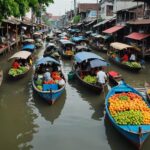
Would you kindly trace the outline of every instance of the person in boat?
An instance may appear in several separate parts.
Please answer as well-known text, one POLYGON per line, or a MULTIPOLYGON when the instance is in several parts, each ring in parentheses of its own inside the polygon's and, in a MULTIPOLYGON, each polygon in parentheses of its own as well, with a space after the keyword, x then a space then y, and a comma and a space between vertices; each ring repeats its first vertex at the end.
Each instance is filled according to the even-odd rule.
POLYGON ((12 66, 14 69, 18 69, 20 66, 19 62, 17 61, 19 60, 15 60, 12 65, 12 66))
POLYGON ((105 72, 104 72, 102 67, 99 67, 99 71, 97 72, 97 76, 98 84, 102 85, 106 85, 105 84, 107 81, 107 76, 105 72))
POLYGON ((129 59, 131 62, 135 62, 136 61, 136 57, 134 53, 132 53, 129 59))
POLYGON ((46 69, 46 71, 43 76, 44 77, 44 81, 47 81, 52 80, 51 74, 49 70, 50 69, 46 69))
POLYGON ((127 62, 129 59, 129 57, 127 53, 125 53, 122 58, 122 62, 127 62))

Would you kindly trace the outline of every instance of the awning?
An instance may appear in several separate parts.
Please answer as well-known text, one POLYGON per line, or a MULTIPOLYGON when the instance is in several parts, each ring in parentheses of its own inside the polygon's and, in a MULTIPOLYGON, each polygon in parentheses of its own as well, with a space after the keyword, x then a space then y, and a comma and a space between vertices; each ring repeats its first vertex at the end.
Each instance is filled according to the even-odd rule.
POLYGON ((36 63, 36 65, 45 64, 50 63, 50 62, 54 63, 58 65, 60 65, 60 63, 54 59, 50 57, 44 57, 39 59, 38 59, 36 63))
POLYGON ((86 26, 88 26, 92 24, 98 20, 94 20, 85 25, 86 26))
POLYGON ((67 45, 65 44, 75 45, 75 43, 74 43, 69 40, 60 39, 62 40, 60 40, 61 44, 67 45))
POLYGON ((16 53, 9 58, 9 60, 15 58, 27 59, 31 54, 31 52, 25 51, 20 51, 16 53))
POLYGON ((126 26, 115 26, 113 27, 112 27, 103 31, 103 33, 111 34, 116 32, 120 30, 126 26))
POLYGON ((108 66, 107 62, 103 60, 97 59, 93 59, 95 60, 91 60, 90 63, 91 68, 99 67, 104 66, 108 66))
POLYGON ((110 44, 110 46, 118 50, 121 50, 129 48, 133 48, 133 46, 122 43, 118 42, 114 42, 110 44))
POLYGON ((95 28, 108 22, 109 22, 109 20, 105 20, 101 22, 100 22, 93 26, 95 28))
POLYGON ((147 34, 134 32, 126 36, 125 37, 136 40, 140 40, 139 41, 144 39, 150 36, 150 34, 147 34))
POLYGON ((89 52, 80 52, 78 53, 74 56, 74 57, 76 61, 80 63, 85 60, 92 59, 99 59, 104 61, 105 60, 101 57, 93 53, 89 52))

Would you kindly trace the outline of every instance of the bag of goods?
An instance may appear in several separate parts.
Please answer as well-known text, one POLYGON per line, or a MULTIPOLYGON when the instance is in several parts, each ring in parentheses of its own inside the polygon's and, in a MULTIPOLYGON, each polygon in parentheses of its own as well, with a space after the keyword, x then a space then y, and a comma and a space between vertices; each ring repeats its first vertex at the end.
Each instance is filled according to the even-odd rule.
POLYGON ((97 80, 96 76, 92 76, 88 75, 84 77, 83 80, 83 81, 91 84, 95 84, 97 81, 97 80))
POLYGON ((65 85, 65 81, 66 80, 62 79, 58 81, 58 85, 61 87, 65 85))
POLYGON ((117 124, 122 125, 146 125, 150 124, 150 109, 147 104, 142 98, 142 97, 136 94, 131 92, 126 92, 128 93, 123 93, 115 94, 109 98, 109 109, 110 113, 117 124))

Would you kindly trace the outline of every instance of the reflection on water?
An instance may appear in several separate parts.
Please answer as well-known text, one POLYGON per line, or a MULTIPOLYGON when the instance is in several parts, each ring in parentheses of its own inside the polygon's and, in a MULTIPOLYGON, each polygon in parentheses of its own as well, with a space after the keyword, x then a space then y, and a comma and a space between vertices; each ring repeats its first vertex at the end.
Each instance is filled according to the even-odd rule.
POLYGON ((61 114, 61 112, 64 106, 66 98, 66 91, 64 91, 60 98, 55 102, 55 104, 50 106, 50 105, 43 100, 42 100, 40 96, 38 96, 36 92, 34 92, 32 93, 33 97, 33 100, 32 101, 34 102, 35 106, 39 111, 40 115, 41 113, 41 116, 45 118, 45 120, 50 121, 52 125, 54 123, 55 119, 57 119, 61 114))
MULTIPOLYGON (((109 120, 105 118, 105 106, 104 104, 105 100, 106 92, 98 95, 86 88, 81 86, 77 80, 69 81, 66 86, 66 90, 60 98, 55 104, 51 106, 41 99, 38 95, 34 94, 32 89, 31 80, 32 71, 24 78, 20 80, 14 81, 7 80, 6 75, 9 67, 7 61, 8 57, 10 57, 13 53, 6 56, 2 56, 0 62, 1 67, 4 71, 4 80, 0 89, 0 142, 0 150, 5 150, 30 149, 41 150, 44 146, 44 150, 49 150, 50 148, 55 150, 59 149, 64 150, 74 150, 78 149, 87 150, 96 150, 100 149, 105 150, 134 150, 134 147, 121 135, 118 132, 112 125, 109 120)), ((150 73, 150 64, 149 61, 146 65, 146 69, 143 69, 140 73, 136 74, 130 73, 116 66, 111 64, 109 70, 115 70, 121 73, 126 81, 131 85, 137 87, 143 86, 145 80, 150 81, 149 77, 150 73)), ((67 78, 67 74, 71 71, 72 61, 63 60, 62 65, 66 78, 67 78)), ((150 138, 145 142, 142 149, 145 150, 149 150, 150 142, 150 138)), ((36 57, 42 56, 43 50, 38 52, 35 56, 36 57)), ((106 58, 106 54, 102 54, 103 57, 106 58)))
POLYGON ((80 82, 80 80, 79 82, 76 78, 74 81, 70 81, 69 84, 76 89, 79 94, 83 100, 88 102, 91 107, 90 109, 94 110, 94 112, 91 117, 92 119, 97 120, 101 120, 101 119, 104 115, 104 94, 95 94, 95 92, 91 91, 89 93, 89 89, 83 86, 79 86, 81 85, 80 82))

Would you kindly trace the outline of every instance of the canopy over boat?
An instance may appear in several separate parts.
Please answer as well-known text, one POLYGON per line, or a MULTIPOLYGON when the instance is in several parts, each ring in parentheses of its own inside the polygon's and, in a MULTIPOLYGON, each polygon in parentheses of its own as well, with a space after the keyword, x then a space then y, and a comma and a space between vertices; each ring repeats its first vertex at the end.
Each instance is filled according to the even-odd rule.
POLYGON ((9 60, 15 58, 27 59, 32 53, 27 51, 20 51, 16 53, 9 58, 9 60))
POLYGON ((35 49, 35 45, 33 44, 27 44, 23 46, 22 50, 29 49, 35 49))
POLYGON ((54 63, 58 65, 60 65, 60 63, 54 59, 50 57, 45 57, 38 59, 36 63, 36 67, 37 66, 41 64, 54 63))
POLYGON ((74 37, 73 36, 72 41, 76 42, 85 41, 86 40, 85 37, 81 36, 76 36, 78 37, 74 37))
POLYGON ((133 46, 122 43, 118 42, 114 42, 110 44, 110 46, 118 50, 123 50, 129 48, 133 48, 133 46))
POLYGON ((26 39, 22 42, 27 42, 34 43, 34 40, 32 39, 26 39))
POLYGON ((104 66, 108 66, 108 63, 106 61, 98 59, 93 59, 95 60, 91 60, 90 63, 91 68, 99 67, 104 66))
POLYGON ((75 45, 75 43, 74 43, 69 40, 67 40, 61 39, 60 42, 64 45, 68 44, 73 45, 75 45))
POLYGON ((85 60, 92 59, 99 59, 104 61, 105 60, 101 57, 93 53, 89 52, 80 52, 76 54, 74 58, 75 58, 76 61, 80 63, 85 60))

